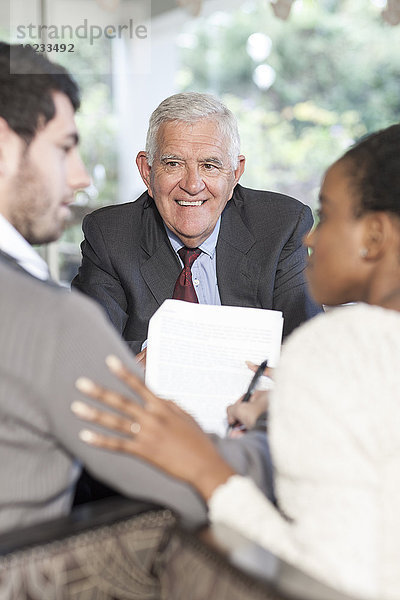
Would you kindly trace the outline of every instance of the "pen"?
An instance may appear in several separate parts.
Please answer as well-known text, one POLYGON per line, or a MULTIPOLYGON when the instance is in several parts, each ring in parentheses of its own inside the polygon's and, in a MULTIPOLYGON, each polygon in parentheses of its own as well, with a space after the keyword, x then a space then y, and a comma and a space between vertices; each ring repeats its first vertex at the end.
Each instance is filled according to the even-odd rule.
POLYGON ((256 371, 250 383, 247 391, 242 400, 242 402, 247 402, 249 401, 251 396, 254 391, 256 386, 259 379, 262 375, 264 371, 268 364, 268 360, 264 360, 259 366, 256 371))
MULTIPOLYGON (((241 402, 249 402, 250 399, 255 389, 259 379, 262 375, 264 371, 268 364, 268 360, 264 360, 258 367, 253 377, 252 378, 247 390, 241 402)), ((238 427, 238 422, 228 426, 227 435, 228 435, 236 428, 238 427)), ((241 424, 240 427, 241 429, 245 429, 241 424)))

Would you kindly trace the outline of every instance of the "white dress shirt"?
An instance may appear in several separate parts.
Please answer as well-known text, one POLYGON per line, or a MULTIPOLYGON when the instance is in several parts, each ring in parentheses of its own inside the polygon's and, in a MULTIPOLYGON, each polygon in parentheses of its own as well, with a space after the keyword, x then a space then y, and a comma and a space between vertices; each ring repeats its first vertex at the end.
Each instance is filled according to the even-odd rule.
POLYGON ((45 280, 49 279, 49 272, 47 264, 33 248, 9 222, 4 216, 0 214, 0 249, 15 259, 22 268, 38 279, 45 280))

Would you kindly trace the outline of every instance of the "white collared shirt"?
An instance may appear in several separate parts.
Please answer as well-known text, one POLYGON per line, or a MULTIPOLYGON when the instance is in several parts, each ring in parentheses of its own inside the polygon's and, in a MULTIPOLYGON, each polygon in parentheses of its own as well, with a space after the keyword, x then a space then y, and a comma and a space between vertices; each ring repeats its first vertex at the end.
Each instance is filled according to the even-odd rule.
POLYGON ((47 264, 33 248, 23 237, 10 223, 5 217, 0 214, 0 249, 15 259, 22 268, 38 279, 45 280, 49 279, 49 272, 47 264))

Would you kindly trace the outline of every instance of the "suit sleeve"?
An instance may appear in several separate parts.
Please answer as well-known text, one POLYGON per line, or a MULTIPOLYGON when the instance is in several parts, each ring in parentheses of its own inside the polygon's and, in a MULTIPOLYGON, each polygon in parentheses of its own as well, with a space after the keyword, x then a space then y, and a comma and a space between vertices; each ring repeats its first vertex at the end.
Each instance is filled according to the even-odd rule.
MULTIPOLYGON (((128 318, 128 304, 125 292, 118 274, 113 265, 107 245, 100 228, 92 215, 87 215, 83 222, 82 228, 85 237, 81 245, 82 261, 78 274, 71 283, 73 287, 94 299, 102 306, 111 322, 122 337, 128 318)), ((143 340, 130 340, 126 342, 134 353, 140 352, 143 340)))
POLYGON ((313 225, 313 219, 309 206, 303 206, 291 236, 286 243, 282 250, 277 267, 274 288, 273 309, 282 311, 284 315, 284 326, 283 335, 286 336, 303 322, 321 312, 321 307, 314 302, 309 294, 304 272, 307 256, 307 250, 303 245, 302 241, 313 225))

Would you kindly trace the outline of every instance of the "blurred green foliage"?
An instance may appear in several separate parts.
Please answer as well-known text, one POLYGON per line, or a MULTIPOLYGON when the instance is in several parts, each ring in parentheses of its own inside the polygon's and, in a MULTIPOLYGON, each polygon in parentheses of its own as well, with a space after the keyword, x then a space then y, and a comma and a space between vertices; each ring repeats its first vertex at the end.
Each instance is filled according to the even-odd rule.
POLYGON ((391 27, 382 20, 380 7, 369 0, 305 0, 294 4, 288 20, 282 21, 275 16, 268 0, 245 2, 239 10, 219 13, 191 22, 180 39, 182 65, 177 81, 182 90, 206 91, 218 94, 238 117, 243 151, 247 158, 246 170, 242 180, 246 185, 288 193, 315 207, 321 174, 353 141, 366 133, 400 120, 400 27, 391 27), (272 42, 270 54, 260 61, 252 59, 246 48, 249 36, 255 32, 265 34, 272 42), (259 64, 269 65, 275 72, 275 80, 268 90, 259 89, 253 80, 254 70, 259 64))

